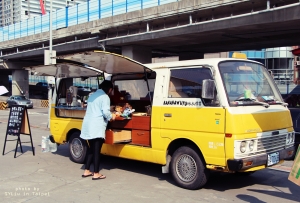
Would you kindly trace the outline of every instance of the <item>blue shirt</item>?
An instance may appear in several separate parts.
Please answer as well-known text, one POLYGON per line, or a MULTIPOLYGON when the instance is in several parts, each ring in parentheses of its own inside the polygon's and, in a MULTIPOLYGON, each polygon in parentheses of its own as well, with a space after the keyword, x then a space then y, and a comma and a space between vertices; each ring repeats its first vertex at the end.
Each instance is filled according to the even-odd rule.
POLYGON ((86 140, 98 138, 104 138, 105 140, 105 132, 107 125, 108 121, 112 119, 112 115, 110 111, 110 100, 108 96, 102 89, 99 89, 89 97, 87 103, 87 108, 86 113, 83 120, 82 126, 81 133, 80 137, 86 140))

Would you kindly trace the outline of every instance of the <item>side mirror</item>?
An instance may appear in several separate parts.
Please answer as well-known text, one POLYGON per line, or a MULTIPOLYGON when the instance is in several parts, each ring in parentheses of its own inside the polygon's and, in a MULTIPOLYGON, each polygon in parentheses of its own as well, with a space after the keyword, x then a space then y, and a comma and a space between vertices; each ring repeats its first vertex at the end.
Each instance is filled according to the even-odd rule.
POLYGON ((202 81, 202 98, 205 99, 214 99, 215 85, 214 80, 208 79, 206 79, 202 81))

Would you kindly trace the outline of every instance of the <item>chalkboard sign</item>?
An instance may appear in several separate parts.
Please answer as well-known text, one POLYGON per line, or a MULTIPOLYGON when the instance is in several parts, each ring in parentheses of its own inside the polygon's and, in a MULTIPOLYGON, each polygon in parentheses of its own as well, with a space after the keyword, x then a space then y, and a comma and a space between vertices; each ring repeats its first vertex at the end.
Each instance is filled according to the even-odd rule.
POLYGON ((10 109, 10 111, 7 128, 7 134, 12 135, 19 135, 21 132, 22 124, 24 120, 25 112, 25 106, 12 106, 10 109))
POLYGON ((20 134, 22 134, 29 135, 33 153, 35 156, 30 128, 29 122, 27 109, 26 106, 20 105, 14 105, 10 107, 10 111, 8 121, 7 127, 5 141, 4 140, 3 156, 5 151, 6 141, 13 141, 17 140, 17 141, 14 158, 15 156, 16 158, 16 154, 17 150, 19 144, 20 146, 21 152, 23 153, 21 142, 20 134), (7 135, 11 135, 19 137, 18 138, 14 140, 7 140, 7 135))

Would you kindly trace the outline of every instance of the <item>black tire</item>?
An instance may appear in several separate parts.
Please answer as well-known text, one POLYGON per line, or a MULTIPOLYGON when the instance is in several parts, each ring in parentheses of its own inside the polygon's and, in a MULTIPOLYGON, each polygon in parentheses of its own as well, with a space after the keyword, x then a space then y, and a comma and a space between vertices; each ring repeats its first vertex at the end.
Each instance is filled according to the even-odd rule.
POLYGON ((84 140, 80 138, 80 132, 78 131, 76 132, 75 132, 70 136, 69 143, 70 158, 73 162, 78 163, 84 163, 87 151, 87 145, 85 141, 84 140))
POLYGON ((183 188, 192 190, 199 189, 205 185, 208 179, 208 177, 209 173, 204 164, 204 162, 197 152, 191 147, 187 146, 182 146, 175 151, 172 157, 170 166, 172 175, 175 181, 179 186, 183 188))

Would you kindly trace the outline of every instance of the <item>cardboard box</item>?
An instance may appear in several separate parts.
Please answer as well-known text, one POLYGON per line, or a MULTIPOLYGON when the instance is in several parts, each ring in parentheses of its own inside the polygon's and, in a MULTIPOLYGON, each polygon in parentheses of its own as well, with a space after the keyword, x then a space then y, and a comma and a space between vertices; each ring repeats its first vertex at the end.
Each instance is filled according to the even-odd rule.
POLYGON ((111 144, 127 142, 131 142, 131 131, 129 130, 122 130, 112 129, 108 129, 110 130, 106 130, 106 136, 105 143, 107 144, 111 144))
POLYGON ((292 168, 289 175, 288 180, 289 180, 300 186, 300 146, 299 144, 298 148, 294 161, 292 168))

